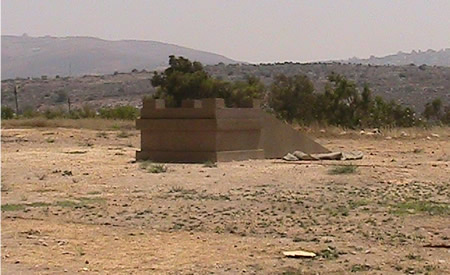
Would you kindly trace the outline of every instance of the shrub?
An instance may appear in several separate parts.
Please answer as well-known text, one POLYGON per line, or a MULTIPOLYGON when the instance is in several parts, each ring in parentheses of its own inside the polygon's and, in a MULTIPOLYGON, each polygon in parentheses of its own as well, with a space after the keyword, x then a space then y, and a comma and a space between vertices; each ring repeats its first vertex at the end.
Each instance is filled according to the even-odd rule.
POLYGON ((159 164, 155 164, 149 161, 145 161, 140 164, 140 168, 145 170, 149 173, 164 173, 167 171, 167 167, 165 165, 159 164))
POLYGON ((167 171, 167 167, 163 165, 159 164, 154 164, 152 165, 146 170, 150 173, 165 173, 167 171))
POLYGON ((1 106, 1 119, 10 119, 14 118, 14 113, 13 109, 7 106, 1 106))
POLYGON ((356 173, 357 169, 357 166, 353 165, 340 165, 342 166, 337 166, 330 170, 329 173, 329 174, 333 175, 344 174, 351 174, 356 173))
POLYGON ((47 109, 43 112, 44 117, 48 119, 62 118, 66 118, 67 117, 67 113, 61 108, 56 108, 50 109, 51 108, 47 109))
POLYGON ((96 112, 92 107, 88 105, 84 105, 82 108, 73 110, 70 112, 69 117, 73 119, 90 118, 94 118, 97 116, 96 112))
POLYGON ((67 93, 65 91, 61 90, 57 91, 56 94, 55 103, 62 103, 67 101, 68 97, 67 93))
POLYGON ((445 125, 450 125, 450 106, 447 106, 445 109, 445 111, 441 119, 442 123, 447 124, 445 125))
POLYGON ((117 134, 118 139, 119 138, 127 138, 131 136, 131 134, 126 131, 122 130, 122 131, 119 132, 121 133, 117 134))
POLYGON ((139 115, 139 110, 135 107, 128 105, 124 106, 122 106, 103 108, 99 110, 99 115, 101 118, 112 119, 133 120, 135 120, 139 115))
POLYGON ((424 113, 423 111, 423 116, 429 123, 430 124, 443 124, 450 125, 450 105, 445 106, 444 107, 441 98, 436 98, 438 99, 435 99, 430 102, 426 103, 424 113))
POLYGON ((22 117, 27 118, 32 118, 36 117, 40 115, 38 111, 33 110, 33 108, 28 106, 29 107, 25 107, 23 113, 22 112, 22 117))
POLYGON ((218 165, 214 162, 209 160, 205 162, 204 161, 203 167, 208 168, 216 168, 217 166, 218 165))

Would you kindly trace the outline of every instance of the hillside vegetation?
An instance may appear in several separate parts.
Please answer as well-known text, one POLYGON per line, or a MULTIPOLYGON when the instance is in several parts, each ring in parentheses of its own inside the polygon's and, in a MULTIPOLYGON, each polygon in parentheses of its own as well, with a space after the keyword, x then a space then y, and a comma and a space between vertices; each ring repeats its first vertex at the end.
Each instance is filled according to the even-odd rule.
POLYGON ((378 66, 355 64, 329 63, 314 63, 306 64, 286 62, 282 63, 253 65, 223 65, 209 66, 205 69, 211 74, 222 79, 235 81, 244 79, 248 76, 253 76, 261 79, 261 81, 267 85, 271 84, 276 76, 283 74, 287 76, 305 75, 312 81, 317 92, 323 92, 328 81, 328 76, 333 73, 341 75, 355 83, 357 87, 361 89, 367 84, 375 96, 380 96, 388 101, 393 100, 397 103, 408 106, 419 112, 422 112, 426 103, 436 98, 440 98, 447 106, 450 102, 450 67, 422 66, 409 65, 405 66, 378 66))
MULTIPOLYGON (((271 84, 276 76, 280 74, 291 76, 302 74, 307 76, 313 82, 316 92, 323 92, 328 76, 333 72, 341 75, 354 82, 358 88, 362 89, 366 83, 375 96, 381 96, 387 100, 394 100, 398 103, 408 106, 419 112, 424 111, 424 105, 436 98, 440 98, 445 106, 450 104, 450 68, 446 67, 424 66, 376 66, 330 63, 301 64, 297 63, 279 63, 275 64, 247 65, 227 65, 223 64, 205 67, 206 72, 219 79, 232 81, 245 80, 249 75, 260 79, 266 86, 271 84)), ((66 106, 68 96, 74 106, 81 106, 87 104, 96 107, 125 104, 139 106, 144 95, 152 95, 155 91, 151 84, 150 80, 153 76, 153 72, 133 70, 133 72, 102 75, 88 75, 81 77, 69 77, 26 79, 6 80, 2 81, 2 92, 1 96, 2 104, 14 108, 14 86, 19 85, 18 96, 19 106, 22 110, 26 108, 41 109, 58 106, 66 106)))
MULTIPOLYGON (((141 77, 143 84, 150 82, 151 86, 157 88, 155 92, 144 95, 165 99, 167 106, 180 106, 183 99, 224 98, 227 107, 244 107, 251 106, 252 99, 262 99, 266 110, 287 121, 308 125, 315 123, 333 125, 350 128, 396 126, 404 127, 419 126, 429 122, 446 124, 450 122, 450 105, 438 98, 426 102, 424 113, 419 113, 410 106, 405 106, 394 100, 387 100, 381 96, 373 94, 367 82, 362 88, 344 76, 333 71, 328 75, 324 87, 318 90, 307 74, 297 74, 290 76, 283 73, 277 73, 271 81, 266 84, 260 78, 261 71, 254 71, 250 74, 243 73, 235 79, 231 79, 234 73, 227 73, 225 77, 220 74, 213 76, 207 72, 202 64, 196 61, 192 62, 188 59, 171 55, 169 59, 169 67, 162 72, 154 72, 149 81, 143 76, 147 73, 135 70, 131 73, 141 77)), ((39 116, 44 116, 49 119, 58 118, 70 118, 74 119, 99 117, 113 119, 135 119, 138 115, 136 107, 129 101, 125 106, 112 108, 103 104, 95 107, 78 98, 76 94, 69 95, 65 89, 57 91, 53 96, 47 95, 48 100, 53 101, 58 108, 35 108, 29 105, 17 111, 16 115, 28 118, 39 116)), ((23 97, 26 84, 18 85, 13 81, 8 81, 14 93, 19 92, 23 97)), ((2 107, 2 119, 14 118, 14 112, 11 106, 2 107)), ((126 94, 122 86, 113 91, 113 95, 126 94)), ((246 66, 227 66, 221 65, 210 68, 241 68, 246 66)), ((116 85, 121 85, 124 81, 117 81, 116 85)), ((52 82, 44 78, 44 83, 52 82)), ((428 68, 419 68, 420 71, 428 68)), ((105 80, 104 76, 99 80, 105 80)), ((31 93, 28 99, 32 98, 31 93)))

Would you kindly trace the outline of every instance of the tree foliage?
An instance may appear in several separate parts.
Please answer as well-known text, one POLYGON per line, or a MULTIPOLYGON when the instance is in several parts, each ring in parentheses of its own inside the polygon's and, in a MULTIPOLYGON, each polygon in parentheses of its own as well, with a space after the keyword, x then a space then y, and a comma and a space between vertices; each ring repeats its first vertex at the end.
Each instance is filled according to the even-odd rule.
MULTIPOLYGON (((323 93, 316 92, 312 83, 306 75, 297 75, 289 77, 283 74, 276 76, 266 96, 269 108, 280 118, 290 122, 295 121, 302 124, 317 122, 351 128, 392 126, 409 127, 416 125, 419 121, 413 109, 402 106, 394 101, 387 102, 380 96, 373 97, 371 91, 367 85, 361 91, 353 82, 338 74, 332 73, 329 77, 323 93)), ((180 106, 183 99, 224 98, 227 107, 250 107, 254 98, 263 98, 266 94, 265 87, 258 78, 248 76, 246 80, 232 83, 213 78, 205 71, 202 64, 198 62, 193 62, 183 57, 169 56, 169 67, 162 73, 155 72, 151 81, 152 85, 158 88, 155 97, 165 99, 168 106, 180 106)), ((426 118, 443 119, 450 115, 443 113, 440 99, 427 104, 424 114, 426 118)))
POLYGON ((260 99, 264 96, 265 92, 265 86, 258 78, 249 76, 245 81, 238 81, 228 85, 227 89, 223 93, 226 105, 230 107, 252 107, 252 99, 260 99))
POLYGON ((351 128, 364 127, 398 126, 407 127, 415 125, 416 121, 414 111, 408 107, 404 108, 393 101, 387 103, 380 97, 373 98, 369 88, 366 84, 361 93, 354 83, 342 76, 337 74, 331 74, 328 78, 328 82, 323 93, 316 93, 312 84, 306 76, 299 76, 287 77, 283 75, 278 76, 272 86, 269 95, 269 105, 279 117, 284 119, 290 122, 295 121, 306 124, 316 121, 328 124, 351 128))
POLYGON ((256 78, 250 77, 246 81, 231 83, 213 78, 204 70, 203 65, 199 62, 193 62, 183 57, 176 57, 172 55, 169 58, 169 67, 162 73, 155 72, 151 82, 153 86, 158 88, 155 97, 165 99, 168 106, 180 106, 183 99, 220 98, 224 98, 227 106, 240 107, 248 106, 253 98, 262 98, 265 86, 256 78))
POLYGON ((360 123, 361 111, 360 107, 362 102, 361 97, 354 83, 339 75, 333 74, 328 77, 329 82, 326 86, 323 98, 325 106, 320 106, 324 109, 315 109, 319 112, 325 112, 324 116, 329 124, 351 127, 355 127, 360 123))
POLYGON ((275 79, 274 83, 272 84, 269 96, 269 106, 274 110, 278 117, 286 120, 291 123, 294 120, 300 121, 304 123, 310 123, 313 119, 313 109, 316 99, 314 93, 313 95, 314 89, 312 82, 304 75, 299 75, 292 77, 288 77, 284 75, 278 75, 275 79))

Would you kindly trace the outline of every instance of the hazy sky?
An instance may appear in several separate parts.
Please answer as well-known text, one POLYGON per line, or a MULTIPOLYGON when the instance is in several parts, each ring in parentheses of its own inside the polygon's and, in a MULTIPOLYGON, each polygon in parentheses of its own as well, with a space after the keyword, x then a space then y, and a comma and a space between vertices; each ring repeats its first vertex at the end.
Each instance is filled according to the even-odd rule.
POLYGON ((193 0, 165 1, 137 0, 1 0, 1 33, 19 35, 26 33, 31 36, 92 36, 114 40, 127 39, 154 40, 222 54, 233 59, 252 62, 297 61, 308 61, 338 59, 356 56, 383 55, 403 51, 450 48, 450 0, 291 0, 287 1, 243 0, 193 0))

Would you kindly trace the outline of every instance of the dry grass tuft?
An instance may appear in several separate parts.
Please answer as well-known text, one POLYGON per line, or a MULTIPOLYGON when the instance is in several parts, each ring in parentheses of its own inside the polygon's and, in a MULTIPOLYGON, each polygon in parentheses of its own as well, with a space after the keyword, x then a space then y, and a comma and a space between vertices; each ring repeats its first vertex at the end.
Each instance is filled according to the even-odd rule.
POLYGON ((330 170, 329 171, 328 173, 332 175, 347 174, 352 174, 357 172, 357 166, 353 165, 339 165, 341 166, 337 166, 330 170))

